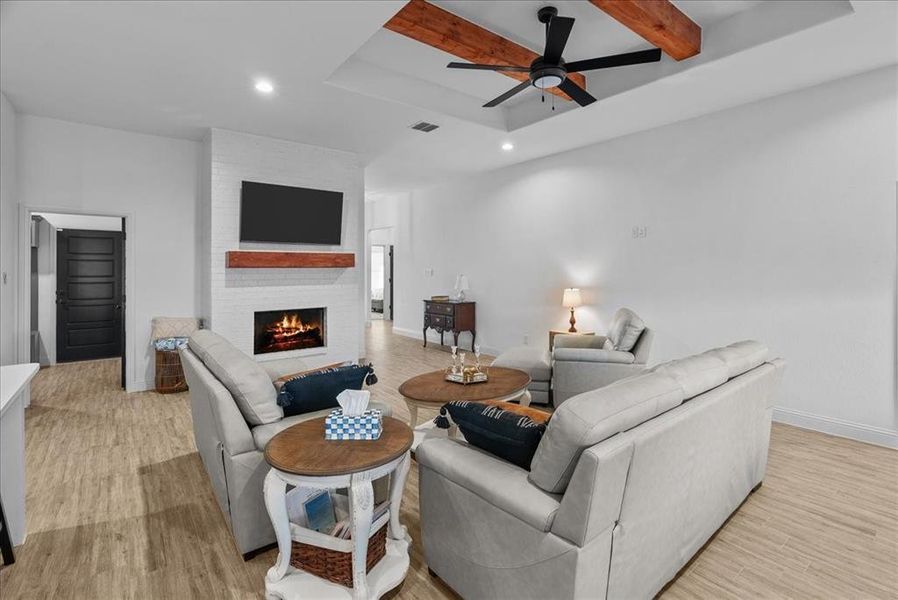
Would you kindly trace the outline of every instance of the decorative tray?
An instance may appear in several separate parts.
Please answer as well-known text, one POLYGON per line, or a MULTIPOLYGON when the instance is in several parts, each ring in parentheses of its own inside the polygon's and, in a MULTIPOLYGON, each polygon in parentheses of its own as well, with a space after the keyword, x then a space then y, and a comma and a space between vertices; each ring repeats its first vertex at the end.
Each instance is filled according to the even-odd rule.
POLYGON ((447 373, 444 380, 465 385, 473 383, 480 383, 488 381, 488 377, 486 373, 480 372, 469 373, 471 374, 451 373, 447 373))

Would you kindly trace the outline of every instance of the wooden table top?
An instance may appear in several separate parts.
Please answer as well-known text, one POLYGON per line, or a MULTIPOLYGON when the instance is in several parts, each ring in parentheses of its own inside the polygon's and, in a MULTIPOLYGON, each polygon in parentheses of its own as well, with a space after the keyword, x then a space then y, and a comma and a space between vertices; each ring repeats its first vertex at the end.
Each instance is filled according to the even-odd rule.
POLYGON ((525 390, 531 381, 527 373, 519 370, 501 367, 488 367, 488 382, 464 384, 445 381, 445 371, 435 371, 416 376, 405 381, 399 388, 400 395, 415 401, 444 404, 450 401, 481 401, 506 397, 525 390))
POLYGON ((287 473, 309 476, 324 476, 343 475, 368 470, 387 463, 399 457, 411 448, 414 437, 408 425, 392 417, 383 417, 383 430, 379 440, 325 440, 325 416, 294 425, 280 432, 271 439, 265 450, 266 461, 274 468, 287 473))

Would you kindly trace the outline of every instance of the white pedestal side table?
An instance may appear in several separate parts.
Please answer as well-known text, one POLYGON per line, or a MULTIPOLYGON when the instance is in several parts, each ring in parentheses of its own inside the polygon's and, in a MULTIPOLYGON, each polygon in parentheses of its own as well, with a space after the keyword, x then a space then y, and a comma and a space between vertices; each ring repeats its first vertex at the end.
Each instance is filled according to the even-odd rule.
POLYGON ((342 599, 361 600, 376 599, 403 582, 409 566, 409 549, 411 541, 406 529, 399 521, 399 510, 409 465, 413 434, 409 427, 396 419, 384 417, 382 436, 377 440, 334 441, 324 439, 324 417, 293 425, 276 435, 266 447, 265 458, 272 467, 264 482, 265 503, 276 534, 279 552, 276 564, 268 570, 265 580, 266 598, 287 600, 302 599, 342 599), (352 533, 351 540, 343 540, 308 530, 289 521, 286 496, 287 485, 332 490, 346 488, 349 492, 349 515, 352 533), (352 549, 353 588, 349 588, 323 579, 290 565, 293 540, 336 549, 352 549), (374 504, 372 482, 391 473, 389 512, 372 524, 374 504), (368 538, 381 527, 386 519, 388 523, 386 554, 370 571, 366 572, 368 538))

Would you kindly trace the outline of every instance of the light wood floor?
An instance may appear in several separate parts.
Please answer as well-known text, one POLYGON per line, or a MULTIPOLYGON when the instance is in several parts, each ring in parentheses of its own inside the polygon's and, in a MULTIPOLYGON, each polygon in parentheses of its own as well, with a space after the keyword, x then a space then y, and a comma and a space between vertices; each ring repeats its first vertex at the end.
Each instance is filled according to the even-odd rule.
MULTIPOLYGON (((34 381, 32 403, 26 414, 28 539, 17 551, 17 564, 0 570, 1 598, 262 598, 264 572, 276 560, 273 549, 244 563, 233 545, 193 443, 188 395, 125 394, 116 388, 118 361, 100 361, 57 366, 40 372, 34 381)), ((751 497, 663 595, 668 598, 898 598, 898 452, 776 424, 773 429, 768 474, 763 487, 751 497)), ((446 365, 446 352, 389 333, 389 323, 376 322, 368 337, 368 353, 381 381, 371 389, 376 399, 390 401, 399 419, 408 417, 396 387, 407 377, 446 365)), ((421 552, 416 469, 412 466, 401 515, 414 540, 411 570, 396 597, 421 599, 453 596, 440 582, 428 576, 421 552)))

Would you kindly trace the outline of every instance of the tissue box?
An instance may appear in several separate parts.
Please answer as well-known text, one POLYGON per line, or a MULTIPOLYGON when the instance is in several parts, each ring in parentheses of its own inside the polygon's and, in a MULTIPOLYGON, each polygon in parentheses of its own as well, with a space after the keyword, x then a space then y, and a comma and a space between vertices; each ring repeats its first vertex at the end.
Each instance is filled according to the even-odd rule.
POLYGON ((380 410, 374 409, 366 410, 361 416, 345 416, 342 409, 335 409, 325 418, 325 440, 378 440, 382 431, 382 415, 380 410))

